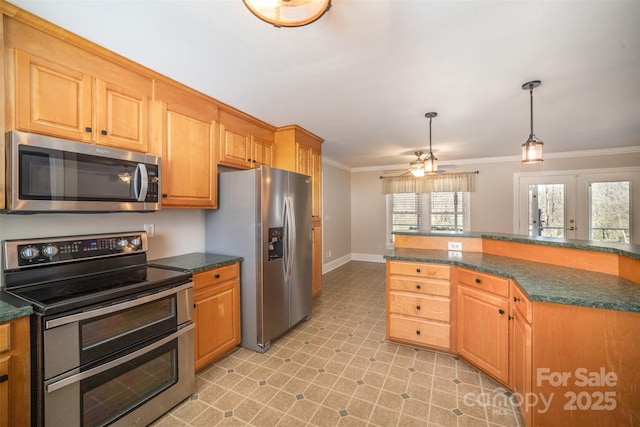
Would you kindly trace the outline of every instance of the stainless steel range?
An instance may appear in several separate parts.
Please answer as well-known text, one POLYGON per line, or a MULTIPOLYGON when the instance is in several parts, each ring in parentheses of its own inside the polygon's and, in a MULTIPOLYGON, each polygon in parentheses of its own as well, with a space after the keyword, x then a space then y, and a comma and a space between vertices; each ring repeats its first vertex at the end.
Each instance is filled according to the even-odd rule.
POLYGON ((34 309, 31 325, 32 347, 32 424, 50 426, 146 425, 192 394, 195 387, 193 349, 193 285, 190 274, 147 266, 146 252, 149 246, 145 232, 133 232, 23 240, 8 240, 3 242, 4 292, 30 302, 34 309))

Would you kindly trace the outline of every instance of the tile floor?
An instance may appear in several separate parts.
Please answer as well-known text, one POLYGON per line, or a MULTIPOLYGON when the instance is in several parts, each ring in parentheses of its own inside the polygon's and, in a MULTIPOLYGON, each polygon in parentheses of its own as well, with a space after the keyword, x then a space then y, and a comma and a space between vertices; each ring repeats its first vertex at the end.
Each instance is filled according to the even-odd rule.
POLYGON ((475 426, 522 426, 519 416, 511 407, 508 396, 503 388, 459 358, 442 353, 393 344, 385 341, 385 264, 352 261, 324 275, 322 295, 314 301, 311 319, 300 324, 286 335, 275 341, 264 355, 240 347, 197 374, 195 394, 156 422, 155 427, 182 426, 245 425, 256 426, 475 426))

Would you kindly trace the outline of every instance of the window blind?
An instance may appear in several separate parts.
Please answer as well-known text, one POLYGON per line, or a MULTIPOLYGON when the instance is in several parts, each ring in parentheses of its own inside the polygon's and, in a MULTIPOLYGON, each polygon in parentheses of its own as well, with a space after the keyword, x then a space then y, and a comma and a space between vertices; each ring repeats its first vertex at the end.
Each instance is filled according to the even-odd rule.
POLYGON ((436 192, 430 194, 430 212, 429 219, 431 231, 436 231, 459 232, 470 230, 469 199, 468 193, 464 192, 436 192))

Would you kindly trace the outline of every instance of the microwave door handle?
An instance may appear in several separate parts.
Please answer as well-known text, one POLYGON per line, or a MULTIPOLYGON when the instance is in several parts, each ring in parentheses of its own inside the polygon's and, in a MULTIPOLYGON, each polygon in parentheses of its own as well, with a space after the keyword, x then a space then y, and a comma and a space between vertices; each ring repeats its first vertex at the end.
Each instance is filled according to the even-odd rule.
POLYGON ((134 176, 134 190, 135 196, 137 201, 141 202, 145 201, 148 189, 148 173, 145 164, 139 163, 136 168, 134 176))

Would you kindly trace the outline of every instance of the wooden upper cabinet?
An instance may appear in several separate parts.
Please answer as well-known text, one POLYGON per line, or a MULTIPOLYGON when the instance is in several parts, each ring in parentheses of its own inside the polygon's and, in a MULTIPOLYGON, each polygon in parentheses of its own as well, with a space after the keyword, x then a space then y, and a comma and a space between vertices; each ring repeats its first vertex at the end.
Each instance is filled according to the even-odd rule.
POLYGON ((15 91, 16 107, 15 111, 16 125, 17 129, 42 133, 88 142, 92 142, 92 79, 84 73, 28 54, 19 50, 15 50, 15 91))
POLYGON ((99 144, 136 151, 149 152, 149 98, 142 94, 127 90, 101 80, 96 80, 97 126, 97 140, 99 144))
POLYGON ((275 147, 276 151, 274 161, 274 166, 278 168, 295 172, 311 176, 312 180, 312 215, 314 221, 321 221, 322 217, 321 206, 322 208, 322 153, 321 146, 323 139, 296 125, 291 125, 285 127, 277 128, 275 135, 275 147))
POLYGON ((273 131, 244 118, 225 110, 220 110, 219 117, 220 128, 219 161, 221 165, 244 169, 256 168, 262 165, 272 166, 273 154, 273 131))
POLYGON ((208 100, 180 88, 159 82, 156 87, 157 101, 153 101, 154 118, 153 135, 153 153, 162 157, 162 175, 161 190, 163 207, 217 208, 217 198, 216 129, 217 106, 208 100))
MULTIPOLYGON (((46 134, 59 137, 141 152, 149 152, 149 98, 151 91, 151 78, 139 88, 135 80, 125 85, 113 83, 67 65, 62 65, 15 48, 15 127, 22 130, 46 134)), ((135 73, 122 68, 119 81, 127 82, 127 76, 135 73)), ((75 64, 72 60, 64 64, 75 64)))

